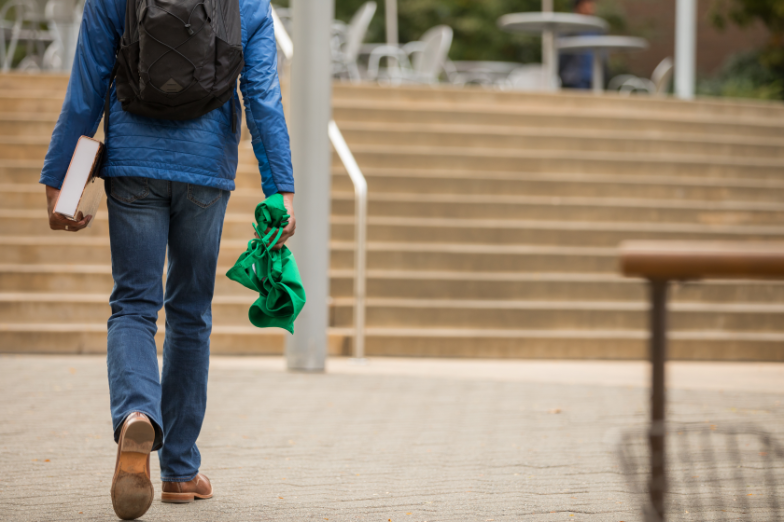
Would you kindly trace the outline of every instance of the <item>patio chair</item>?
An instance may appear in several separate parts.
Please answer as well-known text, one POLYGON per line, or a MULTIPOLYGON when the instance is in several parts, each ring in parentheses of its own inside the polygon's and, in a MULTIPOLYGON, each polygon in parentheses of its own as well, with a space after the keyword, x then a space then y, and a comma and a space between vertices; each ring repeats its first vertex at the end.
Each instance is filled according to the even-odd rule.
POLYGON ((632 75, 620 75, 613 78, 608 85, 608 90, 613 91, 618 90, 620 93, 628 95, 634 92, 642 92, 658 96, 664 96, 669 90, 674 72, 674 63, 672 59, 668 57, 658 64, 653 73, 651 79, 642 78, 632 75))
POLYGON ((358 9, 348 24, 336 22, 333 28, 333 75, 337 77, 347 76, 352 82, 359 82, 361 78, 359 68, 357 63, 361 48, 371 22, 377 9, 377 3, 369 0, 358 9))
POLYGON ((511 62, 493 61, 447 61, 445 68, 450 83, 460 86, 471 85, 505 88, 509 75, 514 71, 523 66, 523 64, 511 62))
POLYGON ((503 88, 508 90, 532 92, 547 90, 546 85, 547 76, 544 67, 540 64, 531 64, 529 65, 523 65, 517 68, 510 73, 502 85, 503 88))
POLYGON ((60 70, 69 71, 73 61, 83 9, 83 2, 78 2, 76 6, 61 0, 49 0, 46 5, 44 13, 53 41, 47 48, 43 56, 41 67, 44 70, 60 70))
POLYGON ((40 28, 46 21, 43 11, 37 3, 32 0, 10 0, 0 8, 0 59, 3 72, 7 72, 11 69, 20 42, 26 42, 26 54, 16 68, 23 70, 40 69, 46 48, 52 40, 51 34, 46 30, 40 28))
POLYGON ((368 76, 374 80, 380 80, 380 62, 385 57, 388 63, 386 79, 392 83, 419 83, 428 84, 437 83, 441 72, 445 70, 447 60, 453 37, 453 31, 449 26, 441 25, 429 29, 422 37, 420 41, 410 42, 400 47, 385 45, 379 46, 372 50, 368 62, 368 76))

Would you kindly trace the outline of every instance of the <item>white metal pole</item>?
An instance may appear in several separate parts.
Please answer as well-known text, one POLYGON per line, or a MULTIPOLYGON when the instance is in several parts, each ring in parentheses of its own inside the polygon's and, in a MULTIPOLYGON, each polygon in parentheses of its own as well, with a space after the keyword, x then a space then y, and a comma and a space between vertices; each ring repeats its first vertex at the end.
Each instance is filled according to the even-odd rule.
POLYGON ((387 45, 396 46, 399 44, 397 0, 385 0, 385 9, 386 35, 387 45))
POLYGON ((291 242, 291 248, 295 254, 307 295, 307 303, 296 322, 294 335, 288 338, 286 349, 287 366, 289 370, 306 371, 323 371, 325 367, 328 341, 329 253, 330 225, 331 153, 327 129, 331 116, 331 60, 330 47, 331 27, 334 16, 334 0, 292 0, 293 46, 298 51, 292 60, 291 79, 291 127, 293 162, 297 189, 295 204, 297 215, 297 231, 291 242))
MULTIPOLYGON (((555 40, 556 36, 552 28, 546 28, 542 34, 542 62, 545 73, 545 85, 543 85, 544 90, 549 91, 555 90, 556 81, 555 79, 558 73, 558 59, 555 40)), ((553 0, 542 0, 542 13, 552 13, 554 9, 554 4, 553 0)))
POLYGON ((598 49, 594 49, 592 59, 592 90, 594 94, 603 94, 604 90, 604 70, 602 60, 602 52, 598 49))
POLYGON ((677 0, 676 13, 675 67, 675 88, 677 97, 687 100, 694 99, 696 86, 696 47, 697 25, 697 0, 677 0))

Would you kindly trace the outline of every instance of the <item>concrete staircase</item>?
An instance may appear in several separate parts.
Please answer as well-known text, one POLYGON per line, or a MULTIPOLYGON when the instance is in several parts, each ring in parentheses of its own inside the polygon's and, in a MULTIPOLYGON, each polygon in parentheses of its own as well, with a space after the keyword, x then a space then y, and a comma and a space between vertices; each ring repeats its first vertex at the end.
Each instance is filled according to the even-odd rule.
MULTIPOLYGON (((334 114, 369 182, 368 351, 369 355, 584 358, 643 358, 647 321, 644 283, 617 276, 616 246, 624 239, 784 240, 784 104, 741 102, 695 102, 571 94, 535 95, 466 89, 335 85, 334 114)), ((64 94, 66 78, 0 75, 0 249, 0 352, 105 351, 105 330, 111 281, 106 212, 102 210, 91 230, 75 234, 49 232, 38 174, 64 94)), ((672 318, 672 357, 686 359, 784 360, 784 283, 732 281, 689 283, 673 293, 672 318)), ((333 165, 330 353, 348 353, 352 323, 353 197, 351 182, 336 157, 333 165)), ((220 275, 214 307, 213 353, 280 353, 284 344, 281 332, 255 330, 245 317, 253 295, 220 275)), ((220 264, 224 271, 246 247, 254 207, 262 198, 256 161, 249 146, 241 147, 237 184, 227 215, 220 264)))

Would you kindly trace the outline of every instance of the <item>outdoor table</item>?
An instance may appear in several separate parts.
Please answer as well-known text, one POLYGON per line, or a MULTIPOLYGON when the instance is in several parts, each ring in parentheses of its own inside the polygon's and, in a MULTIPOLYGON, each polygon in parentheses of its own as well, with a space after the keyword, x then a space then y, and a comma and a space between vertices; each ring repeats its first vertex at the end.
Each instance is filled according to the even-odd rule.
POLYGON ((557 45, 558 50, 564 51, 588 50, 593 52, 593 63, 592 88, 594 93, 601 93, 604 89, 604 69, 602 64, 600 51, 616 51, 623 50, 627 51, 644 50, 649 47, 648 41, 642 38, 621 36, 579 36, 559 39, 557 45))
POLYGON ((666 490, 665 455, 665 363, 667 354, 666 315, 668 282, 708 278, 715 279, 753 278, 758 279, 784 279, 784 243, 649 241, 631 241, 621 244, 620 251, 621 270, 625 276, 642 277, 649 281, 651 302, 650 321, 650 357, 652 370, 651 391, 651 421, 649 437, 651 472, 649 487, 650 506, 659 521, 665 521, 664 500, 666 490))
POLYGON ((547 90, 553 91, 559 88, 558 75, 558 58, 556 44, 556 34, 572 34, 582 32, 606 32, 610 25, 604 20, 597 17, 570 13, 552 12, 527 12, 508 14, 499 18, 498 23, 499 27, 508 32, 514 32, 542 34, 543 65, 551 82, 543 87, 547 90))

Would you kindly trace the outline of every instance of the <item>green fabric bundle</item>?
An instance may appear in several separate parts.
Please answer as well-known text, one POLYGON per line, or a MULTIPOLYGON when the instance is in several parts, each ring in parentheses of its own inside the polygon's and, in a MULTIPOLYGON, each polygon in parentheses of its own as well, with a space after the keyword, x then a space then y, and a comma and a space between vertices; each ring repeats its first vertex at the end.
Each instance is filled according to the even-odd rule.
POLYGON ((252 324, 260 328, 271 327, 279 327, 293 333, 293 323, 306 302, 305 292, 293 254, 285 245, 279 250, 272 249, 279 239, 289 219, 281 194, 274 194, 258 205, 255 212, 256 223, 252 225, 259 237, 250 241, 247 249, 227 273, 227 277, 259 293, 259 298, 251 305, 248 316, 252 324))

